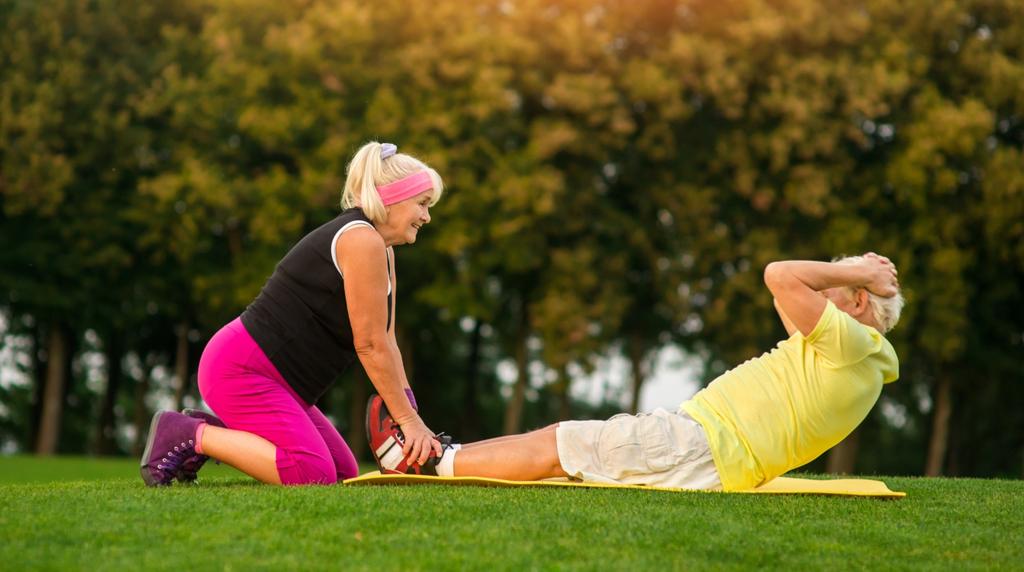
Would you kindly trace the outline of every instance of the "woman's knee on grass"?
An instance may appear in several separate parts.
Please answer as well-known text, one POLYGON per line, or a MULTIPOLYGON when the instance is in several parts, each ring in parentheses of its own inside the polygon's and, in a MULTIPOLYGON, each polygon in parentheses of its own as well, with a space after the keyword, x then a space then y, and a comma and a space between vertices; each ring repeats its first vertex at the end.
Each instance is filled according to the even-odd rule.
POLYGON ((277 463, 283 485, 300 485, 315 484, 328 485, 335 484, 339 479, 338 469, 332 457, 305 449, 278 449, 277 463))

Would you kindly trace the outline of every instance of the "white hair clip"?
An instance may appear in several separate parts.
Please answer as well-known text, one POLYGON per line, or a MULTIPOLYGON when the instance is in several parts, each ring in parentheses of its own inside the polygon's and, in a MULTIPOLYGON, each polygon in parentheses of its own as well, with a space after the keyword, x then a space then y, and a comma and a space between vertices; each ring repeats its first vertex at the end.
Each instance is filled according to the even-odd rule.
POLYGON ((392 156, 396 154, 397 150, 397 146, 391 143, 381 143, 381 158, 382 160, 392 156))

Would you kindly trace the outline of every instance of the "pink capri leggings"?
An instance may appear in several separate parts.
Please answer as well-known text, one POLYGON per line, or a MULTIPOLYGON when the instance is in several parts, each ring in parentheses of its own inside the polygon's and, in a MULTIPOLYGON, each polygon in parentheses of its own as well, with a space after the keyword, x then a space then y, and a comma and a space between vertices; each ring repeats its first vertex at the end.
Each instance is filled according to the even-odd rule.
POLYGON ((230 429, 249 432, 265 438, 277 447, 276 464, 282 483, 286 485, 313 484, 329 484, 358 475, 358 465, 350 449, 336 429, 319 409, 303 401, 286 382, 244 327, 240 319, 235 319, 217 332, 207 345, 201 357, 198 374, 199 390, 206 403, 230 429))

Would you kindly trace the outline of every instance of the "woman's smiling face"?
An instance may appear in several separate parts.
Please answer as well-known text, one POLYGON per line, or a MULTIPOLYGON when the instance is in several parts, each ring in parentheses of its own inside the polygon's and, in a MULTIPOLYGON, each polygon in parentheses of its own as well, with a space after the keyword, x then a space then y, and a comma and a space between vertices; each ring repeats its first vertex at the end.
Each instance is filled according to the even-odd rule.
POLYGON ((387 245, 411 244, 416 241, 418 230, 424 225, 429 223, 431 219, 429 211, 434 192, 432 188, 419 194, 392 205, 388 209, 388 217, 386 222, 378 229, 384 237, 387 245))

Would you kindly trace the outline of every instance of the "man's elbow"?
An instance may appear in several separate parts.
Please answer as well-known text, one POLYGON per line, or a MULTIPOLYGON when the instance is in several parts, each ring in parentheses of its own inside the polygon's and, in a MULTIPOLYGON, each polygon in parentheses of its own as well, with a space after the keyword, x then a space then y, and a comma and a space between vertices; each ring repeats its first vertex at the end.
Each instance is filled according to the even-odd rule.
POLYGON ((763 278, 765 285, 771 290, 780 285, 785 281, 785 275, 788 273, 783 262, 771 262, 765 268, 763 278))
POLYGON ((790 267, 785 261, 769 263, 765 268, 763 279, 765 284, 770 291, 777 297, 783 292, 789 289, 798 282, 790 267))

